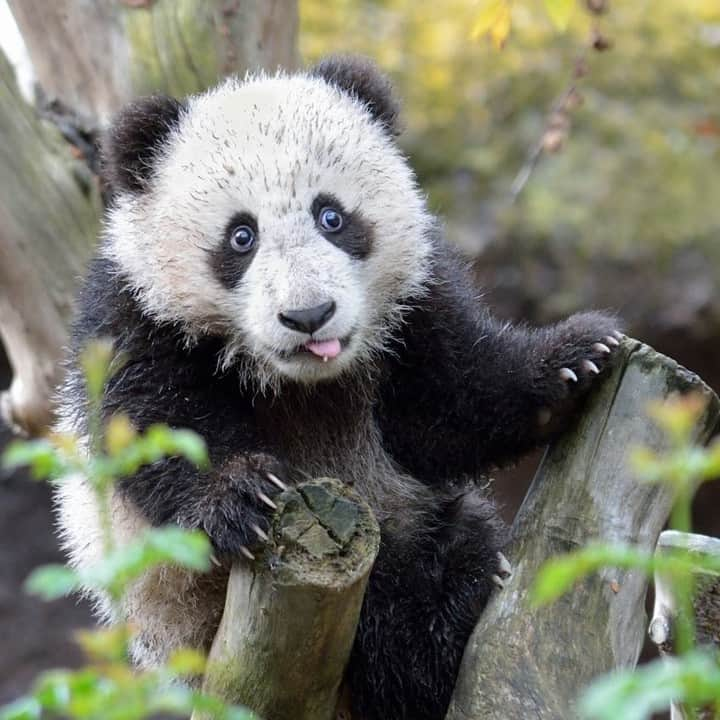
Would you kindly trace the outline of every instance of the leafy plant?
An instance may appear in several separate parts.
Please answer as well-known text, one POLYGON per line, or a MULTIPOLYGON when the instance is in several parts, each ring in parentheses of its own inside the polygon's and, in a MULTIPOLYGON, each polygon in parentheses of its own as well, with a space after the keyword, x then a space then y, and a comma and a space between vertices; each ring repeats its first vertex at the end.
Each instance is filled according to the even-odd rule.
MULTIPOLYGON (((205 533, 173 527, 148 529, 132 542, 119 547, 113 536, 110 517, 110 499, 115 479, 136 472, 142 466, 169 456, 181 456, 201 467, 209 465, 204 441, 193 432, 156 425, 139 435, 127 417, 118 414, 103 424, 101 406, 107 381, 120 364, 109 341, 99 341, 89 345, 81 357, 87 389, 89 443, 86 449, 75 436, 54 434, 47 439, 10 444, 2 460, 6 467, 28 466, 35 477, 61 484, 70 474, 81 474, 93 491, 100 518, 104 549, 102 560, 93 566, 75 569, 62 564, 38 567, 26 581, 27 590, 49 601, 83 588, 101 592, 118 603, 131 584, 148 570, 159 565, 170 564, 201 572, 210 568, 211 545, 205 533)), ((54 717, 88 720, 139 720, 161 713, 187 717, 194 712, 219 720, 250 720, 254 716, 245 709, 229 706, 192 688, 185 681, 203 675, 205 658, 193 650, 179 650, 160 668, 141 672, 130 667, 129 650, 134 634, 131 625, 122 625, 79 633, 77 639, 88 659, 88 665, 76 671, 55 670, 39 675, 30 694, 1 709, 0 720, 31 720, 54 717)))
MULTIPOLYGON (((632 568, 651 575, 659 570, 669 578, 677 597, 678 609, 674 631, 677 657, 650 663, 640 668, 616 673, 599 678, 586 690, 580 701, 580 709, 585 717, 601 720, 642 720, 657 711, 665 710, 672 701, 686 703, 688 716, 693 716, 691 707, 712 706, 720 713, 720 666, 715 653, 697 646, 693 618, 693 600, 697 572, 720 574, 720 558, 695 554, 684 548, 655 554, 632 545, 597 543, 549 561, 539 571, 532 592, 532 600, 536 605, 552 602, 570 589, 577 581, 604 567, 632 568)), ((693 497, 702 483, 720 476, 720 440, 707 448, 696 447, 692 441, 692 430, 705 408, 705 402, 698 396, 692 395, 653 406, 650 410, 651 415, 668 439, 668 449, 660 455, 643 448, 634 452, 632 461, 639 478, 645 482, 664 484, 672 490, 674 498, 670 521, 671 528, 683 532, 691 531, 691 506, 693 497)))

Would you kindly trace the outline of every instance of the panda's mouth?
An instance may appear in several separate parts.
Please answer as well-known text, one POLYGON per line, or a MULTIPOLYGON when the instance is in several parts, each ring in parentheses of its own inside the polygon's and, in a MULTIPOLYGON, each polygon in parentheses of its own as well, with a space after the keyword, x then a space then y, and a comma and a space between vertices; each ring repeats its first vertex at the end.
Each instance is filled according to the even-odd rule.
POLYGON ((303 344, 299 345, 292 349, 280 353, 283 359, 287 360, 295 357, 308 356, 320 362, 328 362, 338 358, 351 342, 352 337, 352 333, 342 338, 332 338, 324 340, 310 340, 303 344))
POLYGON ((304 345, 304 349, 316 356, 322 358, 324 362, 335 358, 342 352, 342 348, 340 340, 336 338, 334 339, 319 341, 309 341, 304 345))

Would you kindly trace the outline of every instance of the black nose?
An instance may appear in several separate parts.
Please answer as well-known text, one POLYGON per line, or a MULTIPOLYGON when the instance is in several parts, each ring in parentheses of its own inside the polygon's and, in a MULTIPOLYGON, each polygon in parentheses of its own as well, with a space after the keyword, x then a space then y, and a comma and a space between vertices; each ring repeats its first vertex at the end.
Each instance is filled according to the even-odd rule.
POLYGON ((333 300, 314 307, 296 310, 290 310, 278 313, 278 318, 282 324, 291 329, 301 332, 311 334, 315 332, 327 323, 332 317, 336 310, 336 305, 333 300))

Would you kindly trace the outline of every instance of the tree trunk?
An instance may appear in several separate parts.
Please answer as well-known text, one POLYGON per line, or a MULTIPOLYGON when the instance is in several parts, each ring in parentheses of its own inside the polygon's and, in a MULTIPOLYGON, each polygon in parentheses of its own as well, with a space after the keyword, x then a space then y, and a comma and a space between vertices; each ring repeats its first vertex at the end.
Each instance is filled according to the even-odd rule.
POLYGON ((11 425, 36 434, 50 422, 50 397, 59 377, 59 364, 76 283, 95 240, 101 207, 95 179, 84 164, 71 156, 69 146, 55 127, 40 119, 19 94, 12 67, 0 53, 0 178, 0 334, 14 372, 10 390, 1 396, 3 417, 11 425))
POLYGON ((549 450, 513 525, 510 558, 516 570, 503 591, 499 592, 482 615, 466 650, 447 720, 534 718, 542 720, 562 720, 576 717, 573 705, 579 693, 596 675, 636 664, 645 630, 644 607, 648 579, 641 573, 609 568, 586 580, 551 606, 533 610, 527 604, 528 590, 540 565, 551 556, 574 550, 597 538, 634 544, 652 551, 671 508, 671 493, 662 486, 639 483, 628 467, 628 451, 641 444, 659 451, 665 440, 646 418, 647 404, 676 392, 697 391, 709 400, 708 410, 694 431, 697 442, 706 443, 720 416, 720 402, 699 378, 636 340, 623 342, 621 362, 592 399, 577 426, 549 450))
POLYGON ((84 117, 103 123, 127 101, 139 95, 163 92, 179 97, 204 90, 225 75, 260 68, 274 70, 279 66, 291 68, 297 64, 296 38, 298 22, 297 0, 52 0, 8 0, 27 46, 40 84, 47 96, 61 101, 84 117))
MULTIPOLYGON (((160 92, 182 96, 203 90, 228 73, 257 68, 293 67, 297 61, 296 40, 298 19, 297 0, 52 0, 10 0, 9 4, 26 42, 39 83, 48 98, 59 100, 68 113, 67 121, 97 131, 122 104, 136 95, 160 92)), ((0 411, 9 424, 32 435, 42 432, 52 420, 51 395, 60 377, 61 348, 66 344, 68 321, 77 284, 93 247, 102 210, 95 179, 73 155, 71 146, 20 97, 10 65, 0 56, 0 229, 0 334, 14 372, 11 389, 0 397, 0 411)))
POLYGON ((332 720, 336 714, 341 682, 353 642, 367 580, 379 547, 379 529, 368 506, 352 490, 338 481, 323 479, 305 483, 280 495, 270 540, 254 563, 239 562, 232 568, 223 618, 210 653, 204 689, 226 700, 245 705, 265 720, 332 720))

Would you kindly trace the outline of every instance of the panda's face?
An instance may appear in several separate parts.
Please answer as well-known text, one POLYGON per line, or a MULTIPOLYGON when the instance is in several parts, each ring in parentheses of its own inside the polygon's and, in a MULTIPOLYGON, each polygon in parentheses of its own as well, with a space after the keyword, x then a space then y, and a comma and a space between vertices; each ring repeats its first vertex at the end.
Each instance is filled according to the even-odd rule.
POLYGON ((190 336, 221 334, 226 338, 227 358, 251 358, 253 373, 268 383, 284 377, 303 382, 323 380, 360 366, 382 348, 401 319, 403 300, 420 291, 428 274, 430 219, 412 173, 391 137, 362 102, 320 78, 301 75, 231 81, 202 96, 191 98, 179 113, 176 126, 154 151, 151 179, 139 189, 121 193, 109 218, 107 252, 125 270, 146 310, 160 320, 179 322, 190 336))

